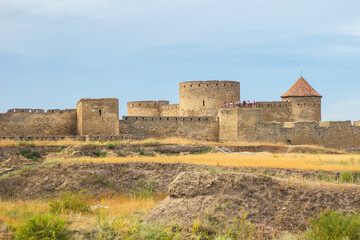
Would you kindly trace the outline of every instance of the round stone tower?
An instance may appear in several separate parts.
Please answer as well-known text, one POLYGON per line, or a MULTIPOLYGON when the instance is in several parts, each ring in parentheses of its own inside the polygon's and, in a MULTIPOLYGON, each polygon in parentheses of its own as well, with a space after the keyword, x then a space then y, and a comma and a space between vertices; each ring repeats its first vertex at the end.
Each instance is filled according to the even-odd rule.
POLYGON ((219 108, 222 108, 224 100, 228 103, 232 102, 234 103, 240 100, 240 83, 235 81, 217 81, 213 80, 211 81, 195 81, 183 82, 179 84, 179 110, 180 116, 217 116, 219 108))
POLYGON ((288 91, 281 96, 282 101, 286 101, 291 103, 291 114, 290 121, 321 121, 321 100, 322 96, 318 92, 314 90, 308 82, 302 77, 300 77, 288 91))

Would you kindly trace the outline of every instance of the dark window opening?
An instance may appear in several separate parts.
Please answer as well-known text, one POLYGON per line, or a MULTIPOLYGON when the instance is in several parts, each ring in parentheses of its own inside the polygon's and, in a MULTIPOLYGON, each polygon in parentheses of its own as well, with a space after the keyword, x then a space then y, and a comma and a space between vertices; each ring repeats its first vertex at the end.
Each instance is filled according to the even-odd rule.
POLYGON ((100 108, 99 111, 99 116, 101 116, 102 112, 100 108))
POLYGON ((205 101, 203 101, 203 106, 205 106, 205 101))

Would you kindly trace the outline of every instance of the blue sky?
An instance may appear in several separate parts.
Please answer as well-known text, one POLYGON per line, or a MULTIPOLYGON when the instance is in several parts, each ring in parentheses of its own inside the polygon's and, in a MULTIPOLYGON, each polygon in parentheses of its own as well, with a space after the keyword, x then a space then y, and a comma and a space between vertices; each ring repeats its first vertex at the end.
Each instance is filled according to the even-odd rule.
POLYGON ((304 0, 300 1, 284 0, 92 0, 0 0, 0 113, 12 108, 75 108, 78 100, 83 98, 115 97, 120 99, 120 115, 126 115, 126 102, 140 100, 168 100, 172 103, 178 103, 178 83, 193 80, 232 80, 241 82, 241 99, 267 101, 280 100, 280 96, 299 78, 302 70, 304 78, 323 96, 323 120, 360 120, 360 0, 304 0))

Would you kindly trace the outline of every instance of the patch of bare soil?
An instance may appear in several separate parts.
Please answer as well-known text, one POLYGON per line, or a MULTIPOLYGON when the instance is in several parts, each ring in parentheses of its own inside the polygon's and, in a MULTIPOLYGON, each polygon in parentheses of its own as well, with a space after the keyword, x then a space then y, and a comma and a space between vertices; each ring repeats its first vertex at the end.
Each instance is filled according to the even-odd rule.
POLYGON ((57 164, 32 168, 20 172, 20 173, 0 178, 0 199, 14 198, 31 199, 47 196, 53 196, 62 190, 80 191, 85 189, 89 194, 98 195, 106 193, 119 193, 132 194, 132 192, 137 191, 141 188, 147 186, 151 186, 155 192, 166 192, 169 184, 179 173, 193 171, 194 166, 185 164, 138 163, 116 163, 112 164, 100 163, 66 163, 64 164, 57 164))
POLYGON ((0 162, 0 176, 7 173, 20 169, 25 166, 27 166, 37 164, 35 161, 31 160, 26 158, 21 155, 17 155, 9 158, 5 161, 4 162, 0 162))
POLYGON ((347 186, 323 184, 312 184, 296 181, 292 181, 248 173, 223 173, 194 172, 190 173, 181 173, 169 186, 168 192, 169 196, 146 216, 148 220, 176 221, 185 225, 191 225, 196 218, 204 216, 206 212, 215 212, 216 217, 224 216, 224 222, 233 222, 235 215, 240 219, 243 213, 247 213, 247 220, 263 228, 268 235, 283 231, 296 232, 305 230, 308 218, 312 216, 312 213, 316 214, 327 208, 345 211, 354 211, 360 209, 360 186, 352 185, 347 186))
MULTIPOLYGON (((14 198, 27 199, 48 196, 53 196, 62 190, 71 190, 76 191, 87 190, 90 194, 97 195, 108 193, 121 193, 130 194, 139 187, 152 185, 154 191, 162 192, 166 192, 170 183, 174 180, 176 176, 182 172, 190 173, 197 172, 205 172, 226 173, 237 172, 258 173, 263 175, 294 179, 316 180, 318 176, 325 174, 335 180, 339 178, 340 172, 307 171, 299 170, 284 169, 233 167, 220 167, 177 163, 173 164, 144 162, 134 162, 130 163, 68 163, 48 165, 47 166, 41 165, 29 168, 23 168, 19 171, 12 174, 5 174, 7 168, 1 168, 4 174, 2 176, 0 171, 0 199, 14 198)), ((30 160, 21 157, 14 162, 25 163, 35 163, 30 160)), ((15 160, 9 160, 10 163, 15 160)))

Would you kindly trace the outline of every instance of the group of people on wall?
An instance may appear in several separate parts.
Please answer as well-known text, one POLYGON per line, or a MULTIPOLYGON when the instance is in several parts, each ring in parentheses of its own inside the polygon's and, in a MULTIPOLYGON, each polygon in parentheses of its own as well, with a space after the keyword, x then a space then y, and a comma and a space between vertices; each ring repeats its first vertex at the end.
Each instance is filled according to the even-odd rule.
POLYGON ((231 100, 229 103, 225 101, 223 103, 223 108, 231 108, 235 107, 246 108, 251 108, 256 107, 256 101, 250 102, 248 99, 247 101, 243 100, 244 101, 237 101, 233 103, 231 100))

